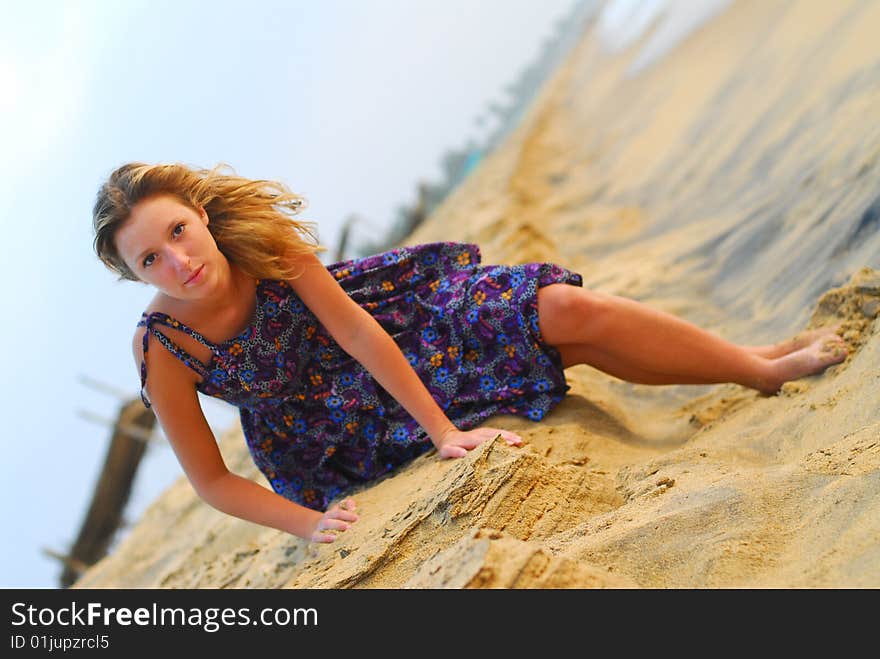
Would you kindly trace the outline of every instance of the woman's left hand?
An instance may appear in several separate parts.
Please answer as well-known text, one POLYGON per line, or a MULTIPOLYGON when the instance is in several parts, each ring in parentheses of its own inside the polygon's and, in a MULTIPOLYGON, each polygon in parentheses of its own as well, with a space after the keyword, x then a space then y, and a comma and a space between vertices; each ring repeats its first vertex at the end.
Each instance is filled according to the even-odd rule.
POLYGON ((441 458, 460 458, 465 456, 468 451, 487 441, 491 441, 499 435, 509 446, 522 446, 522 438, 514 432, 486 427, 481 427, 468 431, 450 430, 435 444, 441 458))

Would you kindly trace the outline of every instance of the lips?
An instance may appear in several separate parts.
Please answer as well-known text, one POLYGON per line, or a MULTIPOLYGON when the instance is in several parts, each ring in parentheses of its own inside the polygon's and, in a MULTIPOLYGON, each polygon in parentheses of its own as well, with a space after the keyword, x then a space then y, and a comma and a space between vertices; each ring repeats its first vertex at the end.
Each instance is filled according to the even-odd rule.
POLYGON ((184 285, 188 284, 196 278, 200 274, 204 267, 204 265, 202 265, 194 271, 192 275, 185 281, 184 285))

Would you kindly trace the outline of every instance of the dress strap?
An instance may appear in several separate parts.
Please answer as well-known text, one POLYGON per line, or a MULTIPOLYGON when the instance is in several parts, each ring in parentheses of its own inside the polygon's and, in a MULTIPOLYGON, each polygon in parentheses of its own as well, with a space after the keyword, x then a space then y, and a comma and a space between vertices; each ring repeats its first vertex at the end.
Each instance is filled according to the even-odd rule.
POLYGON ((152 333, 168 351, 204 378, 208 377, 208 368, 198 359, 176 344, 168 337, 152 325, 156 323, 182 331, 216 352, 214 344, 206 340, 202 335, 164 313, 160 312, 155 312, 150 314, 142 313, 142 318, 136 326, 144 326, 147 330, 143 336, 143 359, 141 363, 141 399, 146 407, 150 408, 151 404, 146 397, 144 391, 147 376, 146 365, 146 357, 148 350, 148 338, 152 333))

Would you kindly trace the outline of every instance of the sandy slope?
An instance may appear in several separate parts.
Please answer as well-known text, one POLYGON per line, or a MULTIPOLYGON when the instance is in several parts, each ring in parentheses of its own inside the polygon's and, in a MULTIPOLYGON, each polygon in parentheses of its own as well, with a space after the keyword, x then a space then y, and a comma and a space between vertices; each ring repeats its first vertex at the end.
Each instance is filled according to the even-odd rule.
MULTIPOLYGON (((841 322, 851 356, 822 375, 787 384, 777 396, 764 396, 737 386, 656 387, 627 384, 584 365, 568 369, 571 395, 542 423, 501 416, 492 423, 514 429, 528 440, 522 449, 487 444, 459 461, 440 461, 433 452, 357 495, 362 520, 335 544, 317 546, 222 515, 201 503, 183 479, 157 500, 125 541, 76 584, 91 587, 854 587, 880 587, 880 329, 876 320, 880 294, 880 236, 880 4, 866 0, 834 3, 737 2, 658 62, 634 76, 627 73, 638 48, 606 57, 589 31, 541 95, 520 127, 407 242, 454 239, 479 242, 485 262, 557 261, 582 273, 587 287, 636 298, 694 321, 734 341, 755 344, 777 341, 804 328, 841 322)), ((259 480, 235 427, 220 442, 230 468, 259 480)))

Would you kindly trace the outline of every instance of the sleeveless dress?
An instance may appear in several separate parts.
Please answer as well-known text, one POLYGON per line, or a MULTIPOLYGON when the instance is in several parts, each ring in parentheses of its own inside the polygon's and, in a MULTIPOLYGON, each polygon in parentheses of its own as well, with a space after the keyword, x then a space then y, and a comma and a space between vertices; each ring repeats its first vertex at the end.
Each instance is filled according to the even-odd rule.
MULTIPOLYGON (((196 391, 221 399, 239 408, 241 424, 251 456, 276 493, 309 508, 323 510, 349 487, 377 478, 434 447, 425 431, 359 362, 343 351, 285 280, 259 280, 255 319, 241 334, 220 344, 211 343, 198 333, 162 312, 142 315, 144 356, 151 336, 203 377, 196 391), (157 325, 179 329, 211 349, 212 359, 206 365, 175 344, 157 325)), ((440 407, 460 430, 472 429, 494 413, 511 413, 540 421, 568 392, 559 352, 543 341, 538 326, 537 289, 556 282, 582 286, 582 276, 554 263, 482 266, 477 244, 442 242, 404 247, 326 266, 342 288, 390 334, 440 407)), ((144 391, 147 376, 146 363, 141 363, 141 398, 150 407, 144 391)))

